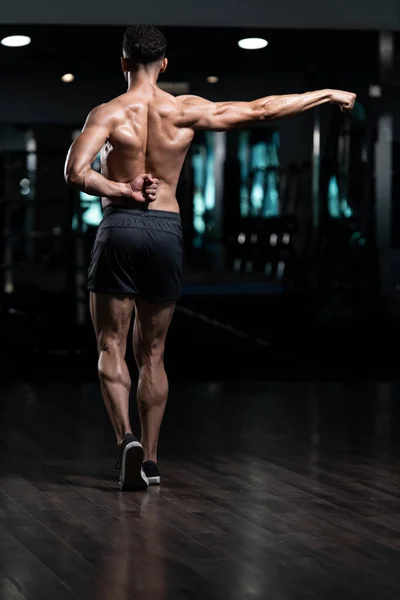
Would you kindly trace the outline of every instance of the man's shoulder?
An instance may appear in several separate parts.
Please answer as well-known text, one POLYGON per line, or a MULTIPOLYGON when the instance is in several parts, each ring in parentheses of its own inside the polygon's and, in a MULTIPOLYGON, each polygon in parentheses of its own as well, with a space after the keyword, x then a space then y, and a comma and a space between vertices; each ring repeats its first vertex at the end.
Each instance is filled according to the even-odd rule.
POLYGON ((123 111, 124 107, 121 97, 116 97, 116 98, 98 105, 91 110, 88 117, 91 120, 99 120, 105 122, 109 122, 113 121, 119 117, 123 111))
POLYGON ((186 94, 188 95, 181 95, 176 97, 179 102, 186 105, 201 104, 206 104, 210 102, 206 99, 200 96, 196 95, 192 95, 186 94))
POLYGON ((191 112, 194 110, 201 110, 205 108, 212 103, 208 100, 200 96, 194 95, 182 95, 176 97, 177 100, 181 109, 186 113, 187 111, 191 112))
POLYGON ((98 105, 91 109, 89 116, 94 117, 106 116, 109 113, 111 113, 113 108, 112 103, 114 101, 112 101, 108 102, 102 103, 98 105))

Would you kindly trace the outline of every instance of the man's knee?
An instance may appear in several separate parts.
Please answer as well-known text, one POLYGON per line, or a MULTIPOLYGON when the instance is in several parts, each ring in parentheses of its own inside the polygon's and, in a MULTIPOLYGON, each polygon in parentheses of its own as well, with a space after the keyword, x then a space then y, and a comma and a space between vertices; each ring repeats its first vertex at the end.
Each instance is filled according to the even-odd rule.
POLYGON ((163 340, 155 339, 150 342, 137 341, 134 345, 134 349, 135 357, 137 364, 139 368, 146 367, 155 367, 163 362, 164 352, 164 348, 165 346, 163 340))

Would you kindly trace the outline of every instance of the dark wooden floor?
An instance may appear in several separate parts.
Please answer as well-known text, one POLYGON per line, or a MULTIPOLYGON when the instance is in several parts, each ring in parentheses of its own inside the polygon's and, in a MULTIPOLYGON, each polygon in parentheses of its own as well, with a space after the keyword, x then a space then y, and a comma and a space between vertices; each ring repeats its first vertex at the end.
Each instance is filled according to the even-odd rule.
POLYGON ((1 387, 0 428, 0 599, 4 600, 232 600, 289 600, 398 599, 400 594, 400 385, 393 383, 172 383, 169 405, 162 437, 160 463, 164 485, 142 493, 118 493, 114 471, 114 440, 101 403, 97 384, 69 382, 67 378, 60 382, 10 383, 1 387))

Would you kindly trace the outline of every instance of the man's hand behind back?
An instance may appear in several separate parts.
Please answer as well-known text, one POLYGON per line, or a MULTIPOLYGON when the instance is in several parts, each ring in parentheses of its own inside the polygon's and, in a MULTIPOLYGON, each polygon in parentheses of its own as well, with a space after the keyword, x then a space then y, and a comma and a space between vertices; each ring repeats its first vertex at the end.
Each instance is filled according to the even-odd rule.
POLYGON ((158 179, 154 178, 149 174, 139 174, 130 184, 132 191, 132 198, 139 202, 147 202, 149 203, 155 201, 159 182, 158 179))
POLYGON ((338 105, 343 112, 347 112, 352 110, 354 106, 356 99, 356 94, 349 92, 338 90, 331 90, 332 97, 330 101, 333 104, 338 105))

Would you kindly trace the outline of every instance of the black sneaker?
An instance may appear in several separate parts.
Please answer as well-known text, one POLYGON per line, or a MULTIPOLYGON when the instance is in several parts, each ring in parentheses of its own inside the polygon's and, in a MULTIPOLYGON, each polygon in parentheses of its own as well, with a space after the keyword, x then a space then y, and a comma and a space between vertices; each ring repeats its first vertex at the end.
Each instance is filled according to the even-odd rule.
POLYGON ((160 476, 157 464, 152 461, 147 461, 143 463, 143 470, 148 480, 150 486, 151 485, 159 485, 160 483, 160 476))
POLYGON ((119 457, 115 468, 121 471, 119 482, 120 488, 122 490, 140 490, 147 489, 149 482, 142 467, 144 452, 143 448, 139 441, 131 433, 126 433, 119 448, 119 457))

